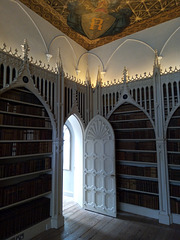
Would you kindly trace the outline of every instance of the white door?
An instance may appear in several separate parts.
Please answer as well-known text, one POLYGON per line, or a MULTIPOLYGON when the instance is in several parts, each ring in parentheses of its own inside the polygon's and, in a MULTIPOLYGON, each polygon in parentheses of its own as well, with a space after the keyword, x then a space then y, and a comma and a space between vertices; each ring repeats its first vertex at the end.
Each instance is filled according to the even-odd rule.
POLYGON ((115 141, 113 129, 109 123, 103 116, 97 115, 91 120, 86 129, 85 134, 84 159, 84 207, 85 209, 111 216, 116 217, 116 195, 115 172, 115 141))

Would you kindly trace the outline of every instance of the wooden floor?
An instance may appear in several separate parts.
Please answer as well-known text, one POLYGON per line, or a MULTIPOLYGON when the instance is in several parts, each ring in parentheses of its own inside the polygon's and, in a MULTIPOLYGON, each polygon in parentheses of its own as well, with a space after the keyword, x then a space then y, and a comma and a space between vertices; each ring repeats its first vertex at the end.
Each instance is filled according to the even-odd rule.
POLYGON ((94 240, 180 240, 180 225, 176 225, 166 226, 158 223, 158 221, 125 213, 120 214, 117 218, 113 218, 87 211, 80 208, 78 204, 74 203, 71 198, 64 198, 64 226, 59 229, 51 229, 37 236, 33 240, 94 240))

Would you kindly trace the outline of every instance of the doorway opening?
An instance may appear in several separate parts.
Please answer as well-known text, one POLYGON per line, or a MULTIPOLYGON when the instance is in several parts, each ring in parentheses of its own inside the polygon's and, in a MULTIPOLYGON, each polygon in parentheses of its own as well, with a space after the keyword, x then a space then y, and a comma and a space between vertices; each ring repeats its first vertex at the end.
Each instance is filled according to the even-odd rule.
POLYGON ((83 136, 84 132, 83 130, 83 126, 80 121, 75 115, 71 115, 67 120, 64 125, 64 136, 63 141, 64 139, 63 150, 63 198, 70 197, 77 203, 82 207, 83 205, 83 136))

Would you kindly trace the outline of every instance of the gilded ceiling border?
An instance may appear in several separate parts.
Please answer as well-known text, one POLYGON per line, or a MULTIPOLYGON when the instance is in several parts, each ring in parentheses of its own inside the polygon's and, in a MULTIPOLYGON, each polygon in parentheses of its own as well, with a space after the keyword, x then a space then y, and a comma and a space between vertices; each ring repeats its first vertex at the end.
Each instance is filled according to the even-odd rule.
POLYGON ((55 27, 68 36, 86 49, 88 49, 90 44, 91 44, 91 41, 85 37, 79 34, 73 30, 67 25, 66 21, 57 11, 52 8, 46 3, 42 0, 18 0, 21 2, 33 11, 50 23, 55 27))
POLYGON ((124 29, 121 33, 111 36, 95 39, 97 40, 90 40, 87 38, 79 34, 70 28, 67 24, 65 19, 55 10, 42 0, 20 0, 20 1, 33 11, 53 25, 55 27, 72 39, 83 47, 87 50, 90 50, 116 40, 145 29, 152 27, 156 25, 167 21, 175 18, 180 17, 180 5, 175 8, 167 11, 162 12, 162 13, 155 16, 139 22, 133 24, 124 29))

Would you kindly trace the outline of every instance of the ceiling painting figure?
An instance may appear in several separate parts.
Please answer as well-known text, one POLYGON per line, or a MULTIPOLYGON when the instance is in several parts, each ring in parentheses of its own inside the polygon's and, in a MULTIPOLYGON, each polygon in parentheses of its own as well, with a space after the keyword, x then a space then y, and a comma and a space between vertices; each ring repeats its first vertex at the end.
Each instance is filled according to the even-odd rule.
POLYGON ((114 35, 121 32, 124 28, 128 26, 130 22, 130 16, 132 15, 132 11, 128 8, 123 8, 116 10, 117 4, 118 1, 99 0, 99 1, 90 0, 88 1, 81 1, 76 0, 68 2, 68 6, 69 14, 67 18, 67 22, 69 26, 77 32, 83 35, 92 40, 110 35, 114 35))

